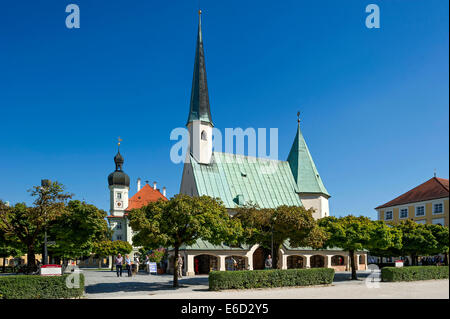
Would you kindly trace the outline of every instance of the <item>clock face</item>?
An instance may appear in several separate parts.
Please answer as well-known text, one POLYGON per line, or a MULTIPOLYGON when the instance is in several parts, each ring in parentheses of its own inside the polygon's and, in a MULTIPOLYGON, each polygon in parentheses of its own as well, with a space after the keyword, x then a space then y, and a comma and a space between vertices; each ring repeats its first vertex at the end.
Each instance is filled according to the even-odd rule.
POLYGON ((122 202, 118 202, 115 204, 119 207, 122 207, 122 202))

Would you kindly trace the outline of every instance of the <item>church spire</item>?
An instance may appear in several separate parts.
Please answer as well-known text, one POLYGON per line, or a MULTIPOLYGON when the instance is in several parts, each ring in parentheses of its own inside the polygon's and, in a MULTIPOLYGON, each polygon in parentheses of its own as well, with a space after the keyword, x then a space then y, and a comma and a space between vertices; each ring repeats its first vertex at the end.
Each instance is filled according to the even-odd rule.
POLYGON ((306 193, 311 194, 316 193, 325 195, 326 197, 330 197, 320 177, 305 141, 300 128, 300 112, 297 115, 297 132, 287 160, 289 164, 296 183, 299 189, 300 193, 306 193))
POLYGON ((197 120, 208 123, 212 126, 213 125, 211 116, 207 82, 205 60, 203 45, 201 25, 201 10, 199 10, 199 18, 197 42, 192 85, 189 116, 187 123, 197 120))

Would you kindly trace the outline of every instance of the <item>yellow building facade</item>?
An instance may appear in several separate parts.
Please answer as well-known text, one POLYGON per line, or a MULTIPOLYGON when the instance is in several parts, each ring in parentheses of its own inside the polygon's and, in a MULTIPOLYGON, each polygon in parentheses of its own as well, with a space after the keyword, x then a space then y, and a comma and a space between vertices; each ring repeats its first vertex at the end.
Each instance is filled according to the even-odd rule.
POLYGON ((437 178, 435 177, 422 184, 386 203, 375 208, 378 213, 378 219, 388 223, 397 224, 404 220, 410 219, 422 224, 438 224, 449 227, 449 196, 448 179, 437 178))

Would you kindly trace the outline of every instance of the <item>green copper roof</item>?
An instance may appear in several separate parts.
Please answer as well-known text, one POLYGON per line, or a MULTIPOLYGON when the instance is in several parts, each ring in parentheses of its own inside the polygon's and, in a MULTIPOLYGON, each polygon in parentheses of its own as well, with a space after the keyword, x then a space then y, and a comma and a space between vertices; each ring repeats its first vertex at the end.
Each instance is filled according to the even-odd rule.
POLYGON ((199 21, 197 41, 195 60, 191 93, 190 110, 187 123, 198 120, 213 124, 212 121, 210 109, 208 89, 206 73, 205 59, 203 46, 201 26, 201 16, 199 16, 199 21))
POLYGON ((298 189, 290 169, 288 162, 284 161, 272 160, 232 154, 213 152, 211 164, 199 164, 191 155, 190 159, 199 196, 206 195, 220 198, 224 203, 227 208, 234 208, 244 204, 252 203, 259 205, 260 208, 275 208, 281 205, 289 205, 302 206, 298 193, 298 189))
POLYGON ((251 247, 247 245, 243 245, 239 247, 234 247, 228 246, 225 244, 218 245, 214 245, 210 243, 207 241, 200 239, 198 239, 195 244, 189 246, 183 245, 178 249, 183 250, 233 250, 249 250, 251 247))
POLYGON ((288 162, 291 168, 293 176, 298 187, 300 193, 320 193, 330 197, 320 177, 300 129, 300 124, 299 122, 296 136, 288 157, 288 162))

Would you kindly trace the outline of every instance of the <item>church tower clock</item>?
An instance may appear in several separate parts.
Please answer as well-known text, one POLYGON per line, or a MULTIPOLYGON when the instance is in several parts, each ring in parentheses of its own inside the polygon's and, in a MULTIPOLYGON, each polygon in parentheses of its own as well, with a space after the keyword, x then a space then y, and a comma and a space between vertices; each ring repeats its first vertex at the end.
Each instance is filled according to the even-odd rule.
POLYGON ((114 159, 115 164, 116 168, 108 177, 108 181, 110 192, 110 212, 111 216, 123 217, 125 211, 128 206, 128 195, 129 191, 130 179, 128 175, 123 171, 122 166, 123 168, 124 159, 120 153, 120 139, 118 145, 119 145, 118 151, 114 159))

